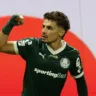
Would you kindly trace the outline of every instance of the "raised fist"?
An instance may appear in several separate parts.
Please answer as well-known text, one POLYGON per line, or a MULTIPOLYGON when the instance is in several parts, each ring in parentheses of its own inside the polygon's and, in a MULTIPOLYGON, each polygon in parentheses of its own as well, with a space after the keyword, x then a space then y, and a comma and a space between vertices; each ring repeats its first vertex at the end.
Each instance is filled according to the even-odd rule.
POLYGON ((19 14, 16 14, 12 16, 8 22, 9 23, 13 25, 14 26, 18 25, 16 26, 21 25, 24 23, 24 17, 23 16, 19 14))
POLYGON ((9 20, 6 25, 2 28, 2 32, 7 35, 9 35, 9 34, 14 26, 22 25, 24 22, 24 17, 22 15, 18 14, 14 15, 9 19, 9 20))

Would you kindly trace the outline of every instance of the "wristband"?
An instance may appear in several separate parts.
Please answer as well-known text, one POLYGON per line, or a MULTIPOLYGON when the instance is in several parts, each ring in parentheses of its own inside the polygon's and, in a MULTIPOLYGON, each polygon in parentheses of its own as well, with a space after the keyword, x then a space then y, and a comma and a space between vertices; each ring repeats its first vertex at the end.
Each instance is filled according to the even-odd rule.
POLYGON ((7 35, 9 35, 11 31, 14 26, 15 25, 11 24, 9 22, 2 28, 2 32, 7 35))

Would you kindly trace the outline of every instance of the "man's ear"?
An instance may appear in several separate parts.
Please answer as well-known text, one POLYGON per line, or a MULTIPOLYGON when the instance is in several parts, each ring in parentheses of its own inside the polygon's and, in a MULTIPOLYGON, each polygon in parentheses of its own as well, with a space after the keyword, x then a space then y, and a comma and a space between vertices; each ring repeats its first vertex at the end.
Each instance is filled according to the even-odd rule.
POLYGON ((65 32, 66 31, 62 28, 60 28, 59 35, 60 37, 64 36, 65 32))

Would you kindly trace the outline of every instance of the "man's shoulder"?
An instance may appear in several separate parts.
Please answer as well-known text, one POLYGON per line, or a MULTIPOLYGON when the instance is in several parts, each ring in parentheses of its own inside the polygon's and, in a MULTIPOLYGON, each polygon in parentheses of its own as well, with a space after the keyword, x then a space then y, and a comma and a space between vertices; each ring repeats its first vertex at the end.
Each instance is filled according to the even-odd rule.
POLYGON ((22 41, 23 40, 28 41, 32 41, 36 43, 43 43, 41 39, 41 38, 32 37, 28 37, 20 40, 22 41))
POLYGON ((39 38, 29 37, 24 38, 19 40, 17 40, 17 44, 21 46, 22 46, 25 45, 23 46, 28 45, 35 45, 33 46, 37 45, 37 46, 43 43, 41 39, 39 38))
POLYGON ((69 44, 67 42, 66 45, 65 51, 68 52, 75 54, 79 54, 79 53, 78 49, 77 49, 69 44))
POLYGON ((32 39, 32 41, 36 46, 41 47, 46 44, 41 40, 43 39, 39 38, 35 38, 31 37, 33 38, 29 38, 31 41, 32 39))

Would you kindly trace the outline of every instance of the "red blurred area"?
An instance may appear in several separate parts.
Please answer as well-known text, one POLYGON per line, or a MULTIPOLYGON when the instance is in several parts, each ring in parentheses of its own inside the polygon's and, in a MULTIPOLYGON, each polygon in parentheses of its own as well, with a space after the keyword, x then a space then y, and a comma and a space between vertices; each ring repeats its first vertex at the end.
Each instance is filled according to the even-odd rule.
MULTIPOLYGON (((19 56, 15 55, 11 55, 3 53, 0 53, 0 96, 20 96, 20 94, 22 90, 22 84, 24 73, 24 72, 26 65, 24 60, 19 56)), ((96 74, 95 76, 96 70, 96 59, 93 55, 92 53, 86 45, 75 35, 71 32, 70 31, 66 34, 65 38, 66 42, 67 42, 74 47, 79 50, 83 64, 84 72, 85 72, 85 76, 88 87, 89 92, 89 96, 96 96, 96 74)), ((28 37, 37 37, 37 38, 41 36, 42 23, 42 19, 30 17, 26 17, 25 15, 25 21, 24 25, 16 27, 14 27, 9 37, 9 40, 17 40, 28 37)), ((62 91, 61 94, 61 96, 77 96, 77 92, 76 85, 74 79, 70 76, 72 75, 68 74, 67 82, 66 82, 65 86, 62 91)), ((7 17, 1 17, 0 20, 0 30, 5 25, 9 18, 9 16, 7 17)))

